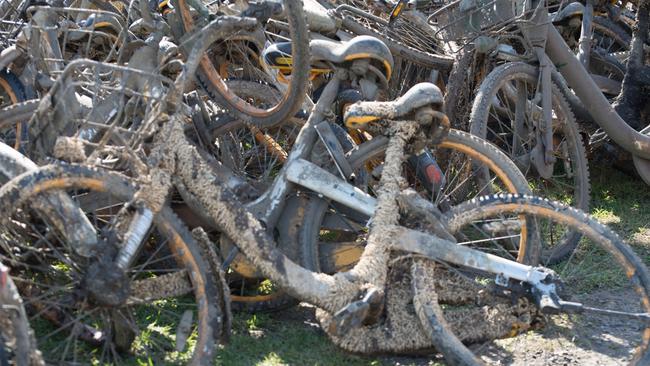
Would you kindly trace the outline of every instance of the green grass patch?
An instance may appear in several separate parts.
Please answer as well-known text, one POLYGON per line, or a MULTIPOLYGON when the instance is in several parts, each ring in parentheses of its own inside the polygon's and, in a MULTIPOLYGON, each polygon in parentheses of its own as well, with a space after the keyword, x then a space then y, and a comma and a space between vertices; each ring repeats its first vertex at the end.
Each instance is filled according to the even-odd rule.
POLYGON ((215 365, 227 365, 231 366, 246 365, 318 365, 322 366, 331 365, 383 365, 379 359, 361 357, 348 354, 340 350, 329 341, 324 333, 315 324, 309 325, 300 319, 286 319, 280 315, 258 314, 253 315, 245 314, 236 314, 233 325, 233 331, 230 344, 219 351, 215 365))

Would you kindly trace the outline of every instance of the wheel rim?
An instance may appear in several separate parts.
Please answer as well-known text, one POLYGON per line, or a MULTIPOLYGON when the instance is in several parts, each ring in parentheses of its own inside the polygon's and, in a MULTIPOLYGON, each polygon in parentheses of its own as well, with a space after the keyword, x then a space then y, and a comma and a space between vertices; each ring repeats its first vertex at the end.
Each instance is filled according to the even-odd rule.
MULTIPOLYGON (((47 362, 78 362, 85 363, 98 359, 108 362, 134 362, 138 360, 153 360, 174 364, 184 364, 201 358, 211 340, 206 293, 199 289, 205 286, 200 270, 180 236, 169 224, 161 222, 156 233, 167 237, 162 241, 157 241, 153 232, 148 236, 153 241, 144 248, 135 264, 126 272, 125 279, 130 281, 128 298, 115 305, 108 305, 88 284, 103 283, 91 280, 90 274, 97 264, 97 256, 80 257, 55 230, 44 231, 44 221, 31 221, 35 214, 16 210, 10 216, 23 219, 27 226, 20 231, 13 225, 6 225, 1 250, 3 259, 15 265, 14 278, 24 298, 42 352, 47 362), (167 290, 146 290, 147 286, 155 284, 156 280, 169 284, 176 282, 185 286, 178 295, 165 295, 167 290), (32 238, 27 241, 11 240, 11 238, 32 238)), ((107 182, 101 179, 68 177, 42 181, 30 186, 30 194, 23 198, 35 197, 36 192, 52 192, 57 189, 66 190, 83 207, 94 226, 107 233, 110 220, 124 203, 124 197, 108 195, 107 182)), ((109 249, 107 236, 103 242, 97 255, 109 249)), ((99 279, 110 275, 108 271, 99 271, 99 279)))

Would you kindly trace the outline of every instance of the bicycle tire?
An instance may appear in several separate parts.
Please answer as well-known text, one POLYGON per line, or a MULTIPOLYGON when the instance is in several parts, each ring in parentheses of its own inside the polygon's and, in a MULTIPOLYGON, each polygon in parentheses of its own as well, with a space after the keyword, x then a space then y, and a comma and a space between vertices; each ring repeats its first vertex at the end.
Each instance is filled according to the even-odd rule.
MULTIPOLYGON (((292 66, 290 82, 280 102, 271 109, 263 110, 249 104, 234 93, 229 89, 212 62, 207 55, 201 59, 196 75, 199 83, 213 99, 223 106, 236 117, 259 128, 272 126, 294 116, 301 107, 307 89, 310 66, 309 57, 309 47, 308 30, 301 0, 283 0, 286 16, 290 30, 290 37, 292 41, 292 66)), ((187 0, 178 0, 175 13, 182 28, 182 34, 177 35, 180 37, 195 30, 194 21, 191 14, 191 8, 187 0)))
MULTIPOLYGON (((212 365, 216 342, 222 340, 227 332, 224 311, 219 304, 221 297, 213 271, 206 266, 199 248, 188 231, 168 207, 164 207, 154 218, 154 226, 169 238, 168 244, 171 255, 162 259, 168 258, 182 267, 182 271, 187 271, 187 280, 191 287, 189 290, 195 302, 197 315, 196 326, 196 338, 190 360, 181 361, 185 364, 202 365, 212 365)), ((128 179, 117 173, 79 165, 49 165, 21 175, 3 186, 0 190, 0 201, 7 203, 4 210, 7 218, 12 216, 11 209, 26 203, 40 193, 50 190, 82 189, 86 192, 102 192, 110 195, 120 202, 130 202, 138 189, 128 179)), ((33 306, 39 301, 23 293, 26 305, 33 306)), ((3 258, 10 264, 16 261, 15 257, 3 258)), ((96 205, 96 201, 90 200, 84 203, 91 206, 96 205)), ((149 262, 137 264, 145 270, 149 262)), ((13 279, 20 284, 21 279, 18 274, 13 279)), ((51 356, 46 349, 42 349, 45 357, 51 356)), ((37 338, 45 335, 37 331, 37 338)), ((79 267, 83 264, 79 262, 73 268, 79 267)), ((156 249, 153 254, 157 253, 162 249, 156 249)), ((156 274, 155 267, 151 274, 156 274)), ((36 268, 33 263, 30 268, 36 268)))
POLYGON ((40 352, 37 347, 33 332, 30 326, 25 309, 23 305, 22 299, 11 277, 7 276, 4 283, 0 285, 0 365, 8 365, 13 364, 17 365, 40 366, 45 365, 40 352))
MULTIPOLYGON (((609 18, 601 16, 596 16, 593 18, 592 29, 594 36, 598 33, 605 35, 609 37, 616 42, 617 46, 613 51, 610 46, 606 49, 607 53, 614 53, 629 50, 633 36, 627 32, 618 24, 610 20, 609 18)), ((609 46, 613 45, 613 43, 609 46)))
POLYGON ((444 98, 444 104, 445 112, 454 128, 465 130, 468 123, 468 119, 473 89, 470 85, 471 75, 468 74, 472 71, 470 67, 475 56, 474 50, 465 49, 460 53, 451 70, 449 75, 444 98))
MULTIPOLYGON (((0 72, 0 90, 2 94, 0 103, 0 107, 13 106, 26 100, 26 94, 25 89, 18 77, 8 70, 5 69, 0 72), (9 98, 9 100, 5 100, 5 96, 9 98)), ((5 134, 9 134, 9 138, 12 138, 11 134, 15 134, 14 141, 6 141, 9 142, 13 142, 13 147, 17 149, 21 146, 21 141, 27 134, 26 124, 22 124, 27 120, 19 120, 15 122, 15 127, 11 125, 6 128, 6 132, 2 133, 2 139, 6 140, 5 134)), ((2 124, 4 125, 4 120, 2 124)))
MULTIPOLYGON (((447 215, 450 230, 454 232, 467 223, 489 218, 492 213, 524 214, 538 218, 553 220, 570 226, 592 241, 584 246, 592 247, 599 246, 602 252, 610 254, 611 258, 602 258, 609 264, 608 269, 617 264, 622 267, 619 274, 623 277, 627 277, 625 289, 637 294, 640 299, 624 298, 617 301, 599 299, 608 295, 603 294, 590 297, 589 293, 600 293, 600 288, 588 288, 585 293, 576 292, 573 294, 582 299, 616 310, 620 303, 629 302, 634 304, 632 308, 640 308, 647 313, 650 311, 650 274, 643 262, 634 252, 630 246, 621 240, 617 234, 583 212, 560 203, 537 197, 512 195, 497 195, 472 200, 454 207, 447 215)), ((637 326, 631 321, 620 327, 629 329, 632 325, 639 335, 626 334, 623 339, 634 339, 634 343, 639 343, 637 352, 631 357, 630 352, 636 345, 628 343, 619 338, 610 343, 628 350, 623 355, 608 353, 616 364, 620 364, 621 358, 628 358, 629 365, 646 365, 650 359, 649 340, 640 335, 649 331, 650 324, 643 325, 641 320, 637 326)), ((444 333, 448 336, 457 332, 449 328, 444 318, 440 322, 440 313, 432 317, 431 313, 439 304, 432 304, 433 308, 426 315, 421 306, 418 312, 421 323, 430 333, 441 333, 440 327, 447 328, 444 333)), ((473 353, 456 338, 453 342, 446 338, 447 343, 452 345, 446 349, 453 361, 454 356, 465 355, 464 359, 469 361, 461 364, 480 364, 479 357, 472 358, 473 353)), ((601 339, 608 344, 609 332, 617 332, 602 320, 602 331, 589 328, 585 332, 593 332, 592 337, 601 339)), ((414 278, 414 288, 416 298, 423 295, 417 293, 417 289, 427 288, 428 279, 421 276, 414 278)), ((602 314, 592 315, 584 314, 585 322, 598 321, 600 317, 608 317, 602 314)), ((597 354, 603 351, 585 339, 579 341, 595 347, 597 354)), ((623 285, 616 282, 610 289, 617 292, 623 285)), ((564 292, 580 289, 581 285, 569 288, 568 282, 564 292)), ((568 328, 573 337, 577 336, 572 328, 568 328)), ((606 361, 599 357, 599 362, 612 362, 611 358, 606 361)), ((598 267, 591 270, 601 271, 606 269, 598 267)), ((479 328, 479 324, 474 323, 470 325, 479 328)), ((629 311, 626 306, 620 310, 629 311)), ((553 360, 548 360, 547 364, 552 364, 553 360)), ((584 253, 585 258, 591 253, 584 253)), ((580 330, 581 337, 585 330, 580 330)), ((562 323, 563 328, 569 324, 562 323)), ((576 277, 585 275, 580 273, 576 277)))
MULTIPOLYGON (((492 144, 466 132, 451 129, 445 141, 439 146, 445 149, 455 149, 475 158, 485 164, 489 164, 500 180, 509 183, 504 183, 512 193, 521 192, 530 192, 527 181, 520 171, 508 157, 492 144)), ((297 239, 300 243, 305 262, 309 264, 309 268, 319 271, 332 266, 322 264, 330 262, 319 249, 319 237, 329 207, 329 201, 311 196, 306 204, 305 213, 306 219, 301 228, 297 239)), ((363 167, 364 163, 382 154, 387 147, 387 140, 382 141, 375 139, 380 142, 362 144, 348 154, 348 160, 354 170, 363 167)), ((520 248, 519 256, 528 263, 537 263, 539 254, 534 250, 529 251, 525 246, 520 248)), ((345 258, 347 266, 355 262, 355 258, 345 258)), ((354 251, 350 249, 350 255, 360 255, 360 250, 354 251)), ((535 228, 531 228, 530 232, 531 236, 535 228)))
MULTIPOLYGON (((502 85, 512 80, 521 79, 536 85, 538 72, 537 68, 531 65, 523 63, 507 63, 496 68, 484 79, 473 102, 470 120, 470 132, 480 137, 490 140, 488 129, 496 136, 503 132, 503 129, 495 130, 490 128, 488 119, 493 115, 491 108, 502 85)), ((582 139, 577 127, 573 113, 558 87, 552 82, 552 94, 554 109, 558 108, 565 121, 561 126, 564 139, 567 143, 568 156, 575 179, 572 185, 574 192, 569 193, 573 200, 572 206, 587 211, 589 207, 590 194, 589 175, 586 154, 582 139)), ((576 233, 566 233, 565 239, 551 249, 545 248, 543 260, 552 263, 557 262, 570 255, 580 239, 580 235, 576 233)), ((531 176, 532 167, 528 166, 528 171, 524 173, 527 177, 531 176)), ((504 138, 500 137, 503 143, 509 143, 504 138)), ((512 151, 505 152, 512 158, 512 151)), ((550 181, 544 180, 544 184, 550 181)), ((502 143, 499 147, 504 148, 502 143)), ((495 137, 491 136, 493 142, 495 137)))
POLYGON ((32 99, 13 104, 0 109, 0 129, 2 129, 10 127, 24 121, 28 121, 38 108, 40 101, 39 99, 32 99))

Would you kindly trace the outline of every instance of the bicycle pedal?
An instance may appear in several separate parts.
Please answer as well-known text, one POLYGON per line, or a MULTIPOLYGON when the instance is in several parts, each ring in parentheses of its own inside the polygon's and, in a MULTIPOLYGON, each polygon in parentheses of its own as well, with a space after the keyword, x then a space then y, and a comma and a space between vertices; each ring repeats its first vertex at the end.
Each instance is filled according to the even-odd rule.
POLYGON ((341 336, 358 327, 374 323, 383 309, 383 295, 376 289, 374 288, 367 291, 361 300, 355 301, 349 304, 334 314, 332 321, 329 325, 328 330, 330 334, 341 336))

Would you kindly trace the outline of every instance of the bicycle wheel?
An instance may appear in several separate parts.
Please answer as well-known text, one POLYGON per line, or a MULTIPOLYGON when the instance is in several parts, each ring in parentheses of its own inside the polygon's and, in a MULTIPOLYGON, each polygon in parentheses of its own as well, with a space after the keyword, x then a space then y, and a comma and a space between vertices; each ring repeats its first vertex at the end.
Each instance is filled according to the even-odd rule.
POLYGON ((597 16, 593 18, 592 28, 593 32, 592 40, 593 48, 603 50, 607 54, 617 53, 629 51, 632 39, 631 35, 627 32, 619 25, 607 18, 601 16, 597 16))
MULTIPOLYGON (((264 191, 274 179, 288 155, 302 125, 302 121, 291 119, 276 126, 265 128, 258 128, 238 119, 217 118, 207 121, 204 141, 208 141, 213 145, 209 148, 214 156, 253 186, 258 195, 264 191)), ((264 106, 271 106, 281 98, 281 92, 270 85, 261 85, 255 82, 244 80, 230 80, 226 82, 230 89, 248 100, 254 100, 257 105, 264 106)))
MULTIPOLYGON (((25 101, 26 97, 24 88, 17 76, 7 70, 2 70, 0 73, 0 109, 2 109, 25 101)), ((4 142, 12 146, 17 149, 21 146, 21 140, 25 137, 26 131, 26 127, 25 122, 29 119, 23 119, 25 120, 16 121, 16 124, 0 130, 0 139, 4 142)))
MULTIPOLYGON (((631 36, 617 24, 604 17, 596 16, 592 22, 592 33, 590 57, 588 69, 591 74, 602 77, 596 79, 602 90, 607 96, 614 97, 618 95, 625 71, 625 64, 631 41, 631 36)), ((574 27, 558 26, 564 38, 571 49, 576 53, 578 52, 581 33, 581 29, 574 27)))
POLYGON ((468 123, 470 106, 472 97, 471 97, 474 87, 470 84, 473 77, 471 73, 473 61, 476 53, 472 50, 463 50, 458 56, 450 72, 446 86, 444 98, 444 104, 445 112, 454 128, 465 130, 468 123))
MULTIPOLYGON (((552 174, 547 178, 542 178, 537 172, 531 159, 533 148, 539 143, 536 137, 538 120, 542 118, 538 85, 538 69, 530 65, 522 63, 508 63, 494 69, 482 83, 473 104, 470 120, 470 131, 474 134, 494 143, 506 153, 517 165, 528 179, 534 194, 561 201, 583 210, 589 210, 589 176, 586 156, 581 136, 577 129, 573 114, 562 94, 556 86, 552 86, 553 138, 553 149, 556 160, 552 174), (521 120, 520 126, 515 122, 521 120)), ((578 233, 567 232, 562 237, 547 241, 548 247, 544 248, 543 257, 555 262, 569 256, 579 239, 578 233)))
MULTIPOLYGON (((498 338, 510 337, 534 325, 535 319, 527 317, 536 313, 529 308, 535 307, 528 292, 518 292, 513 286, 508 290, 495 284, 495 275, 447 264, 439 264, 433 274, 414 277, 415 289, 435 288, 445 321, 452 327, 448 330, 466 344, 475 344, 469 348, 475 356, 488 363, 498 363, 505 357, 515 364, 553 365, 557 363, 557 354, 577 355, 562 362, 644 365, 650 360, 649 341, 650 323, 639 318, 621 316, 621 313, 650 313, 650 274, 640 258, 614 232, 582 212, 560 203, 529 196, 501 195, 476 199, 457 206, 447 214, 450 231, 463 234, 469 239, 479 226, 494 225, 494 218, 506 215, 525 215, 539 221, 569 227, 564 231, 575 231, 585 236, 567 262, 549 267, 554 273, 559 296, 564 300, 577 302, 602 312, 588 311, 572 315, 561 312, 539 320, 545 327, 521 336, 488 343, 481 343, 498 338), (542 352, 535 355, 517 350, 529 348, 533 345, 542 352), (512 309, 503 316, 498 316, 507 306, 512 309), (492 295, 500 292, 507 295, 502 298, 492 295), (446 286, 445 278, 454 279, 446 286)), ((427 314, 420 310, 421 320, 426 329, 441 325, 432 314, 432 307, 427 314)), ((456 342, 457 349, 451 352, 467 352, 460 343, 456 342)), ((478 248, 485 246, 482 235, 478 248)), ((470 240, 459 244, 472 245, 470 240)))
POLYGON ((592 48, 589 63, 589 71, 593 74, 604 77, 615 82, 602 87, 603 91, 608 97, 613 98, 617 96, 620 92, 620 84, 622 83, 626 70, 627 54, 630 50, 631 36, 622 27, 605 17, 597 16, 593 18, 592 29, 592 48))
MULTIPOLYGON (((455 205, 468 199, 488 193, 507 192, 529 192, 528 184, 519 170, 507 157, 494 146, 470 134, 452 129, 446 139, 432 152, 448 183, 444 188, 437 192, 430 192, 422 188, 414 177, 411 166, 404 167, 410 183, 420 194, 423 198, 433 203, 442 211, 446 211, 455 205), (480 168, 487 166, 492 178, 479 185, 475 177, 480 168)), ((306 219, 301 228, 298 240, 301 244, 306 263, 311 263, 311 267, 327 273, 339 272, 351 268, 358 259, 364 247, 364 240, 367 233, 366 225, 368 218, 355 212, 350 208, 315 197, 310 196, 306 209, 306 219)), ((358 186, 365 187, 371 193, 381 171, 381 164, 388 140, 383 137, 377 137, 349 152, 349 162, 354 169, 362 168, 368 171, 368 181, 358 186)), ((527 248, 528 243, 525 238, 516 242, 507 239, 501 244, 506 257, 513 259, 519 258, 533 263, 537 260, 535 252, 527 248)), ((535 228, 531 228, 531 236, 535 228)))
MULTIPOLYGON (((0 200, 3 204, 3 224, 0 242, 0 259, 12 267, 12 277, 22 296, 40 348, 47 363, 89 364, 94 362, 116 364, 134 363, 211 365, 216 340, 224 336, 227 315, 222 302, 225 296, 214 277, 215 273, 205 265, 200 251, 189 233, 167 207, 154 218, 154 225, 145 236, 146 243, 124 271, 115 268, 114 259, 135 210, 129 207, 137 188, 119 174, 81 166, 62 166, 48 166, 20 176, 0 188, 0 200), (98 246, 88 255, 80 255, 58 230, 49 227, 48 219, 34 210, 39 197, 55 191, 65 191, 86 214, 98 234, 98 246)), ((62 213, 69 207, 59 207, 62 213)))
MULTIPOLYGON (((201 60, 197 72, 198 81, 211 97, 236 117, 259 128, 272 126, 294 116, 301 106, 306 92, 310 67, 309 58, 308 31, 300 0, 284 0, 283 2, 288 29, 287 39, 291 39, 292 45, 290 68, 291 75, 279 101, 270 107, 257 105, 254 100, 247 100, 228 87, 226 80, 230 78, 245 78, 251 81, 274 84, 271 75, 266 74, 259 64, 251 63, 249 54, 262 51, 255 48, 254 43, 241 40, 242 35, 233 35, 234 41, 225 40, 214 43, 201 60)), ((178 0, 175 13, 183 34, 176 35, 179 37, 197 30, 204 21, 187 0, 178 0)))

